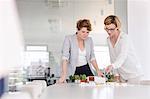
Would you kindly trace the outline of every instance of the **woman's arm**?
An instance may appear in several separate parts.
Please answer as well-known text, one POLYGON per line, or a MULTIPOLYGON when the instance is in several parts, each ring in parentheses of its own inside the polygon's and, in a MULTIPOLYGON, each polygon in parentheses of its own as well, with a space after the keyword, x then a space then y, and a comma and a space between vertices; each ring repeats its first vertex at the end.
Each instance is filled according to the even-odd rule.
POLYGON ((97 60, 92 60, 91 63, 95 69, 98 75, 99 76, 103 77, 104 75, 103 74, 98 67, 98 65, 96 61, 97 60))
POLYGON ((108 73, 114 68, 115 69, 120 68, 125 61, 128 55, 129 45, 129 43, 127 35, 126 35, 121 39, 123 40, 119 43, 121 43, 120 48, 120 52, 114 63, 110 64, 112 65, 107 66, 105 70, 107 74, 108 73))
POLYGON ((62 51, 62 64, 61 62, 62 69, 60 79, 59 78, 58 83, 64 83, 66 78, 68 68, 67 70, 67 68, 70 55, 70 45, 69 36, 66 36, 63 44, 62 51))
POLYGON ((90 38, 91 40, 91 46, 90 59, 91 63, 95 69, 98 75, 98 76, 102 76, 103 78, 103 74, 98 67, 98 64, 97 64, 94 52, 94 46, 92 38, 90 38))
POLYGON ((59 78, 58 83, 64 83, 66 79, 67 71, 67 67, 68 61, 67 60, 63 60, 62 63, 62 69, 60 79, 59 78))

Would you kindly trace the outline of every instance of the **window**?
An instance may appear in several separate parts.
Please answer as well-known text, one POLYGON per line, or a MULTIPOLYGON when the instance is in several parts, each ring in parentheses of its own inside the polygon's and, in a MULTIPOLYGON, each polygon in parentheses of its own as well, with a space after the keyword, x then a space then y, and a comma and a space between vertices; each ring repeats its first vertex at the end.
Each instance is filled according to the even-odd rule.
POLYGON ((24 59, 25 57, 24 61, 25 59, 24 63, 25 67, 24 65, 25 68, 29 66, 34 66, 32 65, 36 66, 43 65, 41 66, 47 67, 49 64, 49 56, 48 47, 45 45, 40 45, 42 46, 38 45, 27 45, 25 49, 26 49, 25 54, 25 55, 24 59))
POLYGON ((39 46, 27 45, 26 47, 26 51, 48 51, 48 50, 47 46, 39 46))

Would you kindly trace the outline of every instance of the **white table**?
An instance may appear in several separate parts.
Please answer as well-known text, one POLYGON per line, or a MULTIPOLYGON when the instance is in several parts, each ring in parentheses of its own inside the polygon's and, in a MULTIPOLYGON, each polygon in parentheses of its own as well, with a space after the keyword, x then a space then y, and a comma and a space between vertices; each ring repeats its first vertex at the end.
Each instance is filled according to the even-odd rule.
POLYGON ((71 84, 57 84, 47 87, 47 88, 42 95, 40 99, 150 99, 150 86, 146 85, 128 85, 124 86, 118 85, 120 86, 112 85, 108 85, 90 86, 79 86, 79 84, 73 84, 69 83, 71 84))

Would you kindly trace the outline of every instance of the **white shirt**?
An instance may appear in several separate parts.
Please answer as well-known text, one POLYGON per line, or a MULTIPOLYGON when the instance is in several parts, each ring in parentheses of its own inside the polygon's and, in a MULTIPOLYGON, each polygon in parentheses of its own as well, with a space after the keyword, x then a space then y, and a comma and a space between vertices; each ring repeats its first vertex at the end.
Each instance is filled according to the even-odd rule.
POLYGON ((86 56, 86 52, 85 48, 82 52, 80 48, 79 47, 79 51, 78 62, 77 67, 82 66, 87 64, 86 56))
POLYGON ((135 53, 135 49, 133 47, 131 41, 129 41, 128 36, 128 35, 124 33, 120 33, 120 34, 115 45, 114 44, 114 48, 112 45, 110 41, 110 39, 108 36, 108 43, 110 55, 110 60, 113 66, 124 79, 126 80, 130 78, 134 78, 141 75, 142 74, 141 67, 140 63, 139 62, 135 53))

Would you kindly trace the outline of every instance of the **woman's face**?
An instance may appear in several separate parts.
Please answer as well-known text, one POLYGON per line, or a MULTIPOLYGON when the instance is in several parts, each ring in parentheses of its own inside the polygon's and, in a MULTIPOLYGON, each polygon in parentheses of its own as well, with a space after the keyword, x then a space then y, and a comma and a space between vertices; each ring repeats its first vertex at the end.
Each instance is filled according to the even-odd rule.
POLYGON ((115 35, 117 32, 117 27, 113 24, 109 24, 111 25, 105 25, 105 29, 106 31, 110 37, 115 35))
POLYGON ((85 27, 81 28, 81 29, 77 31, 77 34, 78 38, 82 39, 83 40, 87 39, 87 38, 89 34, 89 32, 86 27, 85 27))

